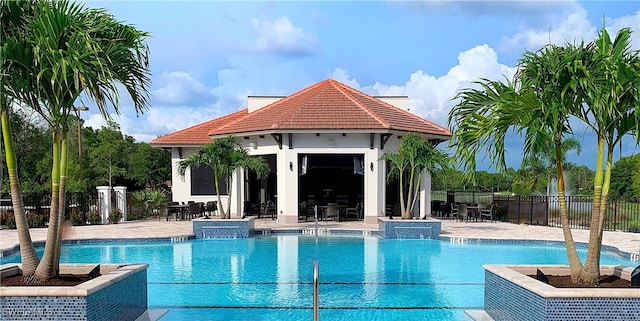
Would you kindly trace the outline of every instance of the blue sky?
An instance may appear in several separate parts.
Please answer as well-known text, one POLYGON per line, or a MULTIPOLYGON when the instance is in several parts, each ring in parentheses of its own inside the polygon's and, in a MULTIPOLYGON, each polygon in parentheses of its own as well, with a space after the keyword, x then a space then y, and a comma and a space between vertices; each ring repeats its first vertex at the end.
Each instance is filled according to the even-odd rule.
MULTIPOLYGON (((120 116, 114 117, 124 132, 139 141, 148 141, 156 137, 245 108, 247 95, 287 95, 326 78, 332 78, 373 95, 409 95, 411 112, 447 127, 447 113, 455 103, 452 99, 458 91, 479 78, 501 79, 512 76, 517 61, 525 50, 536 50, 549 42, 561 43, 593 39, 605 18, 607 27, 612 34, 622 27, 633 28, 633 49, 640 49, 640 1, 539 1, 278 1, 269 2, 223 1, 85 1, 87 7, 105 7, 117 18, 151 33, 150 39, 152 82, 150 111, 137 116, 130 102, 123 98, 120 116)), ((576 133, 583 146, 582 155, 569 155, 570 160, 593 168, 595 163, 595 142, 589 133, 580 130, 576 133)), ((508 166, 519 168, 522 144, 515 138, 508 141, 508 166)), ((94 108, 82 114, 87 126, 98 128, 106 123, 94 108)), ((637 152, 635 144, 628 142, 621 148, 623 156, 637 152)), ((487 169, 486 162, 481 162, 480 169, 487 169)))

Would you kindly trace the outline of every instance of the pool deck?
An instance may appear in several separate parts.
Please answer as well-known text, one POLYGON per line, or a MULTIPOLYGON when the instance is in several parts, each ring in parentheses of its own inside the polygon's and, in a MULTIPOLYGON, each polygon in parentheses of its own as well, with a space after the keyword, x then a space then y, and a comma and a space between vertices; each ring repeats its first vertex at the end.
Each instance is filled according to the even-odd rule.
MULTIPOLYGON (((191 221, 172 221, 150 219, 146 220, 126 222, 117 224, 89 226, 69 226, 64 229, 63 240, 110 239, 128 239, 181 237, 193 235, 191 221)), ((461 222, 450 220, 442 220, 442 229, 441 236, 472 239, 529 240, 563 241, 562 228, 526 225, 498 222, 461 222)), ((633 233, 614 231, 604 231, 603 244, 615 247, 624 252, 635 254, 640 254, 640 233, 633 233)), ((379 226, 356 221, 346 222, 321 221, 317 224, 319 228, 334 230, 364 230, 377 231, 379 226)), ((254 226, 258 229, 287 230, 314 228, 315 222, 307 222, 286 225, 280 224, 271 219, 256 219, 254 226)), ((0 249, 5 250, 12 248, 19 243, 16 230, 0 230, 0 249)), ((31 229, 31 236, 33 241, 44 241, 46 237, 46 228, 31 229)), ((572 230, 575 241, 587 243, 589 234, 589 230, 572 230)))

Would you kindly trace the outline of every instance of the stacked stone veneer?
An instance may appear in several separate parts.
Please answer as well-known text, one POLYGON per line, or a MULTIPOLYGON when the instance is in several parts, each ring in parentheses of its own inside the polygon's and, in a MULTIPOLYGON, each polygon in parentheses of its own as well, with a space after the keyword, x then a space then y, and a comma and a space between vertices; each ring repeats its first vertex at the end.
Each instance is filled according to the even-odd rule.
MULTIPOLYGON (((147 310, 147 264, 137 264, 124 266, 74 287, 0 287, 0 320, 57 320, 68 321, 85 320, 89 321, 118 320, 135 320, 147 310)), ((3 274, 8 276, 19 272, 16 265, 2 265, 3 274)))
POLYGON ((392 219, 380 217, 378 219, 380 235, 385 238, 419 239, 438 239, 441 231, 441 222, 436 220, 412 220, 392 219))
MULTIPOLYGON (((568 275, 568 268, 563 268, 564 273, 558 270, 558 266, 517 266, 485 265, 485 311, 496 321, 507 320, 511 321, 532 320, 569 321, 576 320, 640 320, 640 288, 624 289, 600 288, 556 288, 536 280, 527 275, 535 275, 537 267, 547 275, 568 275)), ((616 275, 620 277, 629 279, 632 268, 603 267, 600 272, 604 275, 616 275)))
POLYGON ((192 221, 193 227, 193 233, 196 238, 247 238, 253 235, 252 234, 255 226, 255 217, 248 217, 250 218, 238 219, 197 219, 192 221))

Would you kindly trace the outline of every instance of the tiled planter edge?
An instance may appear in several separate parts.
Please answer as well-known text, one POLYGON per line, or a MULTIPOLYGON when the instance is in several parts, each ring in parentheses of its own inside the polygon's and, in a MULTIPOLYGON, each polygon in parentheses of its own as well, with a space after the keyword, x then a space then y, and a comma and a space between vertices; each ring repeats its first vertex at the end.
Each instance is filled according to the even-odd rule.
MULTIPOLYGON (((0 286, 0 320, 79 320, 96 321, 109 320, 135 320, 147 310, 147 264, 134 264, 122 265, 100 264, 101 276, 75 286, 56 287, 52 286, 7 287, 0 286)), ((20 265, 14 264, 8 264, 0 266, 0 274, 3 278, 21 273, 20 265)), ((85 267, 92 267, 97 264, 71 264, 60 265, 60 269, 64 274, 65 269, 75 269, 85 267)))
MULTIPOLYGON (((536 269, 540 269, 545 275, 569 275, 569 267, 562 265, 484 265, 485 273, 485 310, 495 321, 510 320, 514 321, 527 320, 571 321, 576 320, 640 320, 640 288, 556 288, 528 276, 536 274, 536 269)), ((601 266, 601 275, 613 275, 630 280, 633 268, 621 266, 601 266)))

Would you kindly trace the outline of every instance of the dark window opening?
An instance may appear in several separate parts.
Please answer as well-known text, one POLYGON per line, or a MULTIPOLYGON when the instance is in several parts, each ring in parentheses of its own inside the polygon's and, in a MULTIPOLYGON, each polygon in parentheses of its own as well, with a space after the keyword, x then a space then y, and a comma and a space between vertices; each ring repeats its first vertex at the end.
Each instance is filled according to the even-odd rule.
MULTIPOLYGON (((195 168, 191 168, 191 195, 216 195, 216 190, 215 186, 213 169, 207 166, 202 166, 195 168)), ((225 179, 220 177, 219 180, 220 194, 224 195, 228 194, 227 185, 225 179)))

